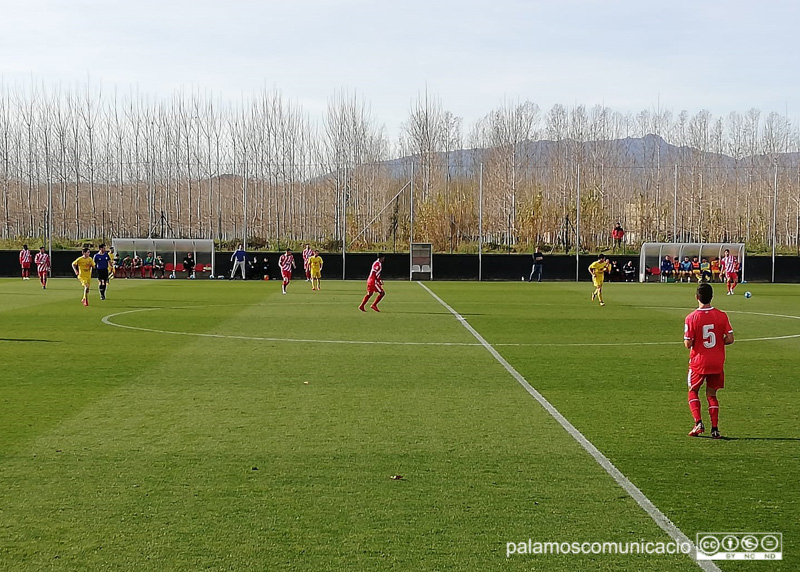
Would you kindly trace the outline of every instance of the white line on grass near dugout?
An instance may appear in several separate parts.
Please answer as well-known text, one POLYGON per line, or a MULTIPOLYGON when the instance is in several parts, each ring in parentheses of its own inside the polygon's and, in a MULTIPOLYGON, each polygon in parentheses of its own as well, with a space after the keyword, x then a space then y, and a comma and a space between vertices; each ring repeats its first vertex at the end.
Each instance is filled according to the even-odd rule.
MULTIPOLYGON (((696 548, 693 542, 673 523, 622 473, 613 465, 611 461, 576 428, 504 358, 463 317, 424 284, 416 282, 436 300, 451 313, 512 376, 595 460, 647 513, 659 527, 663 530, 675 541, 679 543, 688 543, 696 555, 696 548)), ((706 572, 722 572, 712 561, 695 561, 698 566, 706 572)))

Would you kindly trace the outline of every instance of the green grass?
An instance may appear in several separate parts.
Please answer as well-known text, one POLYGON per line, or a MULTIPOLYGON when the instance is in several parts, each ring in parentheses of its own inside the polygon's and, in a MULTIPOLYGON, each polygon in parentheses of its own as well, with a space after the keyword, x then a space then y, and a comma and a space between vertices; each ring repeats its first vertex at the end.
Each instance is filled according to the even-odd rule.
MULTIPOLYGON (((325 281, 322 293, 311 292, 305 282, 293 282, 286 297, 274 282, 113 280, 105 303, 93 291, 90 308, 81 307, 76 280, 52 280, 46 292, 34 281, 0 280, 0 356, 0 570, 465 570, 700 570, 687 556, 603 555, 506 556, 507 541, 669 541, 666 534, 473 338, 453 316, 416 283, 389 283, 382 314, 357 312, 363 283, 325 281), (276 341, 283 339, 397 342, 376 344, 276 341), (141 329, 112 328, 100 319, 115 313, 112 322, 141 329), (411 345, 406 342, 449 343, 465 345, 411 345)), ((718 306, 729 312, 738 340, 729 350, 720 426, 730 440, 690 439, 685 384, 687 354, 681 343, 683 318, 693 305, 692 286, 608 284, 604 309, 590 303, 586 284, 432 283, 428 285, 460 313, 690 538, 700 531, 778 531, 784 534, 784 562, 768 564, 770 571, 798 568, 800 423, 796 373, 800 367, 800 338, 748 341, 757 338, 800 334, 800 320, 759 314, 800 315, 800 286, 751 285, 754 298, 726 297, 718 287, 718 306)), ((765 565, 722 562, 725 572, 765 565)))

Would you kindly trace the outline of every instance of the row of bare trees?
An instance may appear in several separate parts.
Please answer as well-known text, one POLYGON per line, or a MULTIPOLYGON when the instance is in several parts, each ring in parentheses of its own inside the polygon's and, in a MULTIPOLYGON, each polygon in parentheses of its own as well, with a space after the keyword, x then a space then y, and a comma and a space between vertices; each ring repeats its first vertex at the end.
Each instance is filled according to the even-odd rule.
POLYGON ((324 117, 315 122, 303 108, 275 91, 256 94, 235 105, 199 93, 178 94, 167 101, 105 93, 88 87, 77 90, 33 88, 0 90, 0 238, 46 236, 76 239, 116 236, 163 236, 229 239, 247 236, 251 243, 274 244, 281 241, 344 242, 355 248, 380 244, 406 248, 410 239, 433 242, 437 250, 470 248, 481 234, 486 242, 522 249, 538 244, 573 244, 576 225, 584 248, 606 245, 611 226, 620 220, 633 241, 746 241, 757 246, 769 244, 774 232, 779 245, 800 246, 800 132, 782 115, 754 110, 716 118, 705 110, 693 115, 659 110, 627 115, 605 107, 555 106, 545 112, 532 102, 504 103, 468 128, 434 96, 422 95, 413 103, 398 140, 392 142, 366 102, 356 94, 341 92, 330 98, 324 117))

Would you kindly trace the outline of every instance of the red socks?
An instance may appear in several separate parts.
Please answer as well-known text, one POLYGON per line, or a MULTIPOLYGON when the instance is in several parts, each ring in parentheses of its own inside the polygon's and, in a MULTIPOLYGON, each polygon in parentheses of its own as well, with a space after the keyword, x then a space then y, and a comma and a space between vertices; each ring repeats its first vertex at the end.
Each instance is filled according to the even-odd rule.
MULTIPOLYGON (((719 407, 719 402, 716 396, 707 396, 708 404, 708 408, 712 427, 718 427, 719 407)), ((699 409, 699 403, 698 405, 698 411, 699 409)))
POLYGON ((701 404, 699 398, 698 392, 695 390, 689 390, 688 395, 688 400, 690 409, 694 419, 695 423, 699 423, 701 420, 701 404))

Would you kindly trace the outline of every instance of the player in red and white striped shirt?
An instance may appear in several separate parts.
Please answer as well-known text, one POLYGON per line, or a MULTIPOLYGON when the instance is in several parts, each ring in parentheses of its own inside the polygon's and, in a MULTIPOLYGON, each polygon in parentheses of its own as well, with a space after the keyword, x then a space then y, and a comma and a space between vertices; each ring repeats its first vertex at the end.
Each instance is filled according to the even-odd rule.
POLYGON ((737 257, 731 255, 729 250, 725 249, 721 264, 721 275, 725 277, 727 291, 727 295, 734 295, 734 291, 738 281, 739 263, 737 257))
POLYGON ((37 266, 38 276, 44 290, 46 287, 47 279, 50 268, 50 256, 45 251, 45 247, 41 246, 35 257, 35 263, 37 266))
POLYGON ((311 276, 310 269, 308 261, 310 257, 314 255, 314 251, 311 249, 309 244, 305 244, 304 250, 302 252, 303 264, 306 277, 306 281, 311 281, 311 276))
POLYGON ((286 289, 292 277, 292 270, 296 267, 294 258, 291 249, 286 249, 285 253, 279 258, 279 266, 281 270, 282 278, 282 293, 286 295, 286 289))
POLYGON ((380 312, 377 305, 385 295, 383 288, 383 283, 381 278, 382 264, 385 258, 384 254, 379 254, 377 260, 373 263, 367 282, 367 293, 359 307, 359 310, 366 312, 365 306, 374 292, 378 294, 378 295, 374 302, 370 307, 376 312, 380 312))
POLYGON ((27 244, 25 244, 19 254, 19 259, 21 267, 22 275, 22 280, 29 280, 30 268, 32 259, 32 255, 29 249, 27 244))

